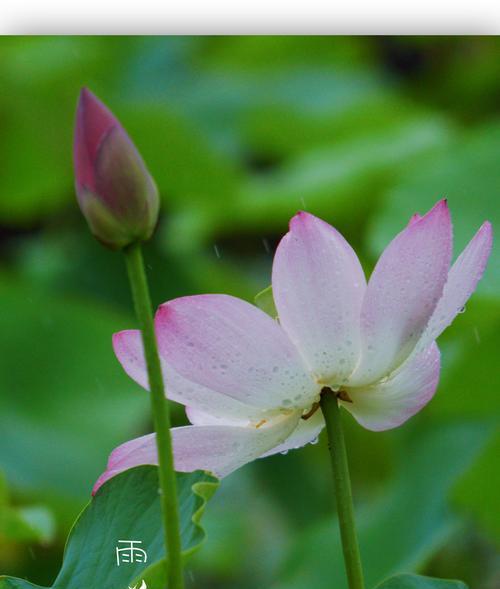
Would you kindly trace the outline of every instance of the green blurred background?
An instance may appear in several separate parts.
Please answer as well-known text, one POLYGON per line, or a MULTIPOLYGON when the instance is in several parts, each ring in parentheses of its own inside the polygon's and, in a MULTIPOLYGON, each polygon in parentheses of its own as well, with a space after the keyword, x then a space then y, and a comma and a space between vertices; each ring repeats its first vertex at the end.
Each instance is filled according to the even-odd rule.
MULTIPOLYGON (((121 256, 104 250, 91 238, 74 200, 71 156, 74 112, 80 86, 87 85, 111 107, 135 140, 161 190, 163 205, 158 231, 146 250, 155 305, 179 295, 219 291, 250 299, 269 283, 273 250, 295 211, 305 208, 337 226, 357 250, 368 272, 382 249, 415 211, 424 212, 440 197, 449 197, 458 252, 485 218, 500 224, 500 39, 464 37, 267 37, 13 37, 0 39, 0 483, 0 572, 48 584, 57 574, 69 525, 85 503, 111 449, 121 442, 150 430, 147 395, 123 374, 111 350, 111 333, 135 325, 121 256)), ((472 589, 497 589, 500 585, 500 437, 498 433, 500 410, 500 272, 497 246, 482 284, 465 311, 441 339, 443 374, 436 398, 417 416, 395 432, 370 433, 345 416, 363 556, 369 585, 395 571, 410 570, 468 581, 472 589)), ((319 444, 248 465, 225 480, 204 517, 210 539, 189 565, 190 586, 205 589, 345 589, 325 439, 319 444)), ((185 424, 183 408, 174 406, 174 423, 185 424)))

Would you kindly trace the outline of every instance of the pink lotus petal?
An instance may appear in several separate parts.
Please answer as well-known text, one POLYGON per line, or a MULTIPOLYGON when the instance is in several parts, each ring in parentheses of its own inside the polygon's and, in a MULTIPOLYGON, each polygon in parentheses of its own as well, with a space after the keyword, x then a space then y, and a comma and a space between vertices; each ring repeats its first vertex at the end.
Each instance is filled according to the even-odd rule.
POLYGON ((428 349, 411 357, 402 367, 381 383, 370 386, 347 389, 352 403, 341 401, 341 403, 354 417, 362 426, 370 430, 379 431, 390 429, 399 426, 415 414, 430 401, 436 390, 439 379, 440 369, 440 354, 437 346, 434 342, 428 349))
MULTIPOLYGON (((243 403, 232 397, 216 392, 191 381, 178 374, 173 368, 167 366, 166 362, 162 358, 162 365, 167 397, 172 400, 191 407, 192 412, 197 410, 218 416, 218 418, 241 424, 247 423, 251 420, 257 423, 264 417, 264 413, 261 409, 243 403)), ((141 336, 139 330, 126 330, 113 335, 113 345, 115 353, 126 373, 145 389, 149 389, 141 336)))
POLYGON ((465 304, 474 291, 485 270, 492 246, 492 227, 489 222, 485 222, 454 263, 450 271, 441 297, 422 337, 417 344, 416 350, 419 351, 424 349, 443 332, 445 328, 449 326, 465 304))
POLYGON ((80 94, 77 111, 74 145, 74 153, 76 180, 78 185, 93 190, 95 189, 94 166, 96 156, 101 142, 111 129, 120 126, 118 121, 107 107, 92 93, 84 87, 80 94))
POLYGON ((273 455, 277 453, 285 453, 290 450, 297 449, 310 443, 316 441, 325 424, 322 412, 319 408, 308 420, 301 419, 293 433, 289 436, 285 442, 273 448, 261 456, 261 458, 273 455))
POLYGON ((301 352, 311 370, 321 382, 331 381, 342 382, 353 370, 358 360, 360 345, 360 312, 366 285, 365 277, 357 256, 343 237, 331 226, 311 214, 300 212, 290 221, 290 230, 280 242, 274 259, 272 280, 274 297, 281 325, 301 352))
POLYGON ((442 294, 448 273, 452 246, 452 228, 446 201, 439 201, 432 210, 419 220, 412 222, 390 243, 382 254, 369 281, 362 310, 362 355, 360 363, 350 380, 351 384, 363 385, 377 380, 392 371, 408 357, 422 334, 442 294))
MULTIPOLYGON (((196 470, 206 470, 221 478, 247 463, 256 459, 273 447, 283 442, 297 426, 301 412, 296 412, 285 418, 280 418, 271 424, 260 428, 250 427, 215 426, 189 426, 171 429, 173 440, 175 467, 178 472, 190 472, 196 470)), ((157 456, 155 434, 150 434, 122 444, 111 453, 106 470, 98 479, 93 490, 93 495, 109 479, 126 470, 144 464, 157 464, 157 456)))
POLYGON ((313 382, 295 348, 279 325, 262 311, 246 302, 227 295, 202 295, 176 299, 161 306, 156 315, 155 322, 160 352, 165 361, 178 373, 193 382, 236 399, 242 403, 265 409, 302 407, 314 401, 319 393, 319 386, 313 382))
POLYGON ((94 163, 94 175, 95 191, 112 211, 116 217, 123 220, 131 228, 137 225, 139 229, 144 223, 144 219, 148 217, 157 217, 159 204, 156 187, 137 148, 121 125, 111 128, 101 142, 94 163))

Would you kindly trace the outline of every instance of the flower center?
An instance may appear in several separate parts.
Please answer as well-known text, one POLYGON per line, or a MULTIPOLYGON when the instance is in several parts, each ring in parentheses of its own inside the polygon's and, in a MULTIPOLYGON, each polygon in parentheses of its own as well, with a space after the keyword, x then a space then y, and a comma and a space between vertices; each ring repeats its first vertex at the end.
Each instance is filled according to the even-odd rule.
MULTIPOLYGON (((322 388, 320 395, 322 396, 326 394, 332 394, 342 401, 346 402, 353 403, 353 402, 347 391, 341 389, 333 391, 331 387, 326 386, 322 388)), ((307 420, 313 416, 320 407, 320 402, 315 402, 311 407, 311 409, 302 415, 300 419, 307 420)))

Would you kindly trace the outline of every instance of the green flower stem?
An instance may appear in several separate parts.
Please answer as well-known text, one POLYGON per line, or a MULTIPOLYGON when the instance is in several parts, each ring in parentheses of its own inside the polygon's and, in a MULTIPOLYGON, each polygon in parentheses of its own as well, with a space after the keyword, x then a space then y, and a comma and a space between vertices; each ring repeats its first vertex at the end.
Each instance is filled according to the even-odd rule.
POLYGON ((320 405, 325 419, 335 488, 338 516, 345 566, 348 579, 349 589, 364 589, 363 573, 355 525, 354 512, 345 441, 342 426, 340 409, 336 395, 330 389, 322 393, 320 405))
POLYGON ((152 308, 140 243, 129 245, 124 251, 129 279, 132 291, 135 309, 141 330, 150 387, 151 404, 157 444, 159 471, 159 476, 165 545, 168 556, 167 575, 169 589, 183 589, 184 583, 182 562, 179 512, 170 427, 170 419, 169 406, 165 393, 161 365, 155 335, 152 308))

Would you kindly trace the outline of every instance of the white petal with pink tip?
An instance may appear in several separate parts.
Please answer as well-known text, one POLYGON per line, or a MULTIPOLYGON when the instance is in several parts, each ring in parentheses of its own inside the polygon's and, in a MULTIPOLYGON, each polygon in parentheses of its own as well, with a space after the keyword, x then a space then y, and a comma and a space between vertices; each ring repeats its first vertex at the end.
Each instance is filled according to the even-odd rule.
POLYGON ((277 249, 273 265, 272 281, 274 298, 281 325, 301 352, 311 370, 320 382, 326 384, 334 380, 341 382, 352 372, 358 360, 360 345, 360 312, 366 285, 366 280, 357 256, 345 239, 331 226, 310 214, 301 212, 290 221, 290 230, 281 241, 277 249))
POLYGON ((361 315, 362 343, 361 361, 350 379, 350 384, 359 385, 375 382, 391 372, 407 358, 420 338, 443 292, 450 264, 452 247, 452 230, 448 208, 445 201, 441 201, 421 219, 415 218, 384 250, 369 280, 361 315))

